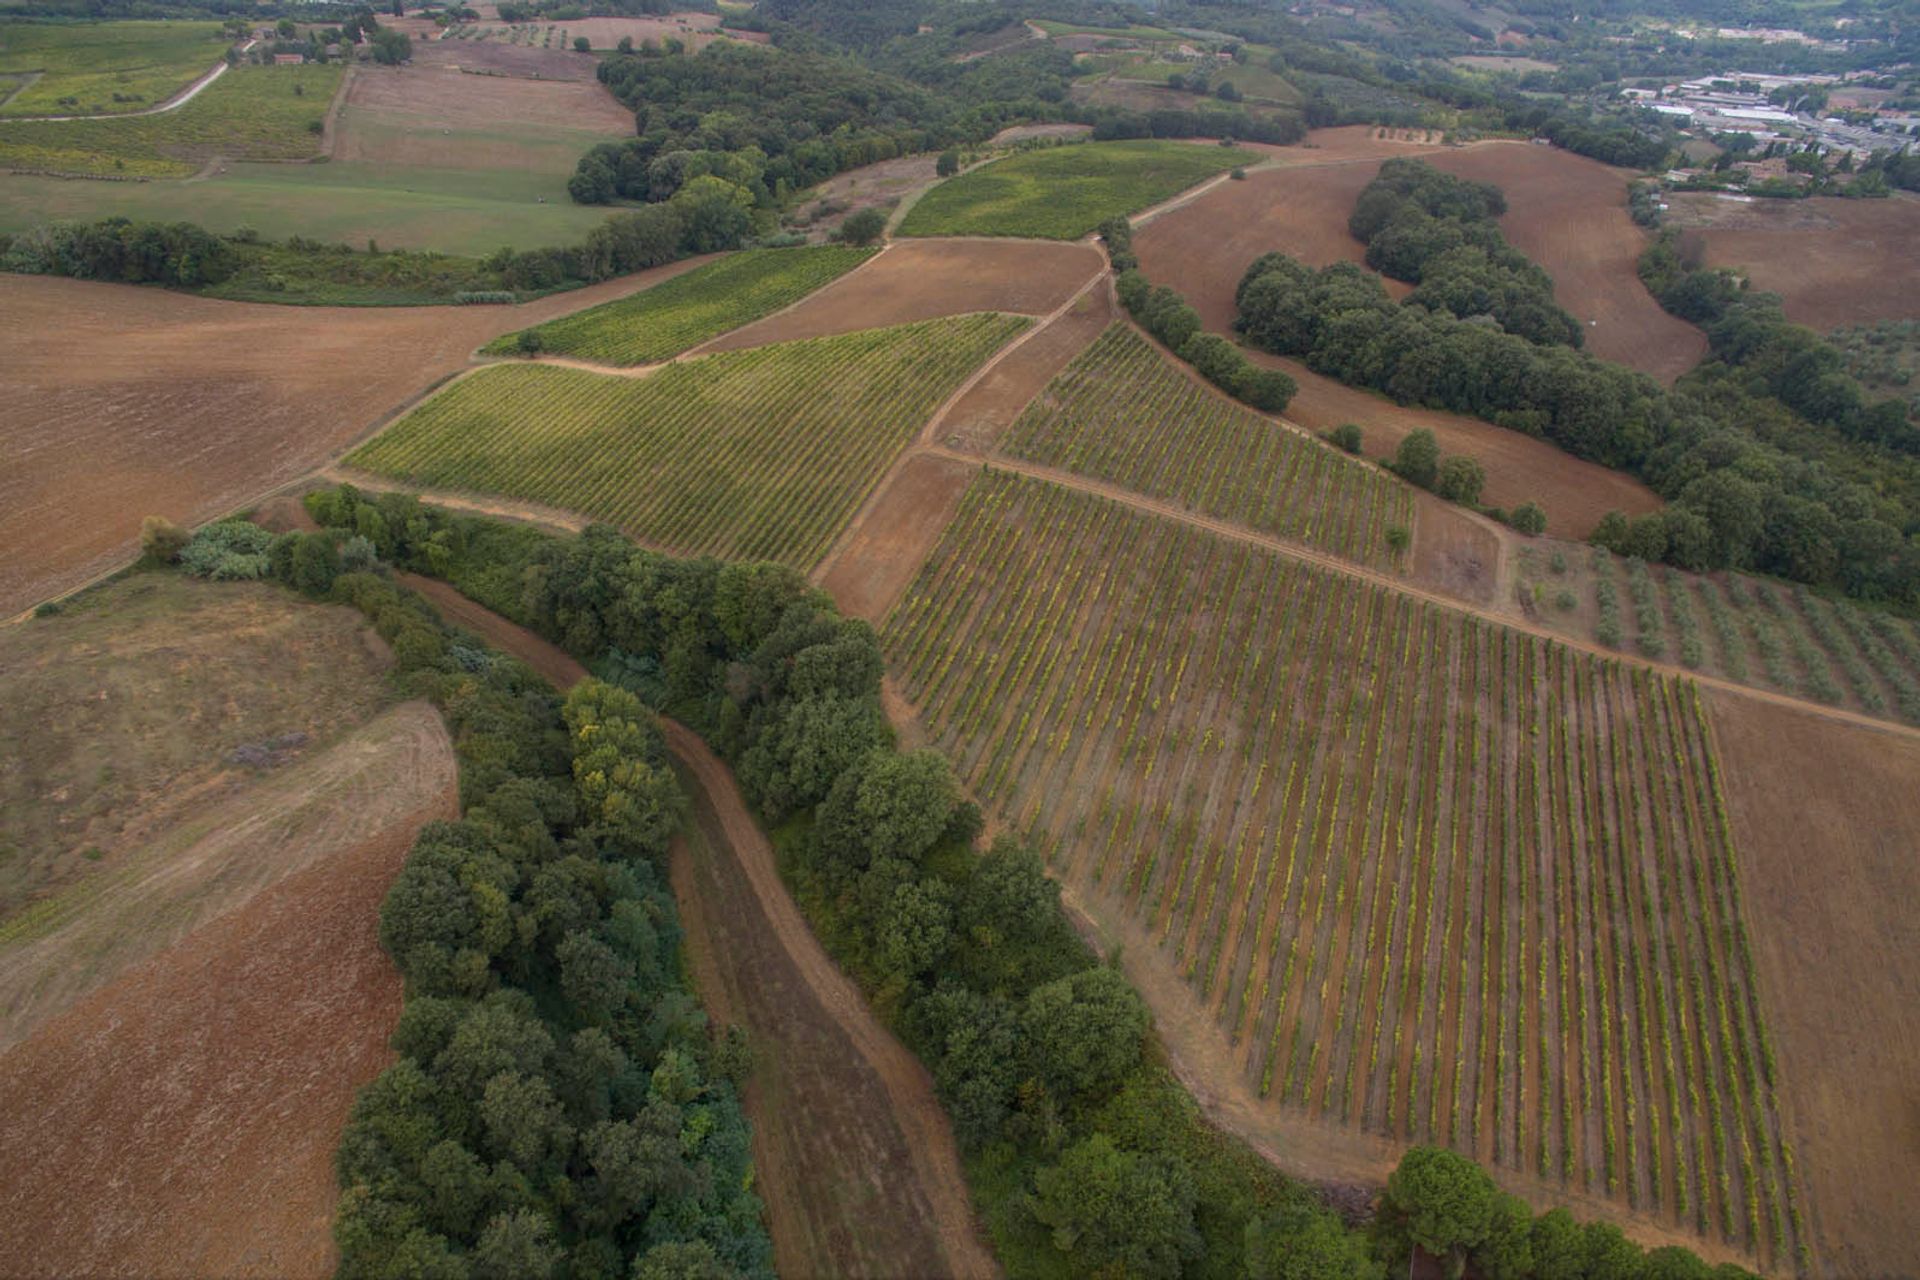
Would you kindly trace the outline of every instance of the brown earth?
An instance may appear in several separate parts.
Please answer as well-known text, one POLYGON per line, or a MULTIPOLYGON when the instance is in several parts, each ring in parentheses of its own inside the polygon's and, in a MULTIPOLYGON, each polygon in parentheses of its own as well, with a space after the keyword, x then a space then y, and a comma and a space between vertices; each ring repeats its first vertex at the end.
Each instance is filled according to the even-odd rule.
POLYGON ((902 465, 877 492, 876 500, 815 574, 815 581, 830 594, 843 614, 879 624, 911 581, 958 508, 962 494, 978 470, 978 465, 916 452, 903 459, 902 465))
POLYGON ((1496 599, 1504 551, 1502 536, 1483 518, 1422 492, 1417 497, 1410 577, 1413 582, 1428 589, 1443 592, 1480 606, 1490 605, 1496 599))
POLYGON ((599 60, 563 47, 550 48, 515 45, 503 39, 467 39, 415 40, 413 58, 414 66, 487 77, 490 82, 505 78, 521 78, 533 80, 594 82, 599 60))
POLYGON ((1704 240, 1707 265, 1745 270, 1756 287, 1781 294, 1789 319, 1823 331, 1837 327, 1920 317, 1920 196, 1900 192, 1886 199, 1809 198, 1802 200, 1756 199, 1742 202, 1705 193, 1674 193, 1666 222, 1704 240))
POLYGON ((792 307, 724 335, 697 349, 702 352, 732 350, 981 311, 1044 315, 1058 308, 1103 267, 1103 257, 1094 246, 1033 241, 943 239, 897 242, 850 274, 811 294, 792 307))
MULTIPOLYGON (((974 1219, 957 1148, 926 1071, 876 1020, 862 995, 820 946, 780 881, 772 849, 751 816, 727 766, 684 726, 663 718, 668 747, 694 798, 696 830, 675 849, 674 885, 697 890, 686 918, 690 957, 705 1000, 725 1017, 741 1016, 754 1040, 756 1065, 748 1100, 761 1191, 767 1198, 777 1260, 784 1274, 929 1274, 991 1276, 998 1272, 974 1219)), ((453 622, 475 631, 565 689, 586 676, 585 669, 563 651, 436 580, 408 574, 401 577, 453 622)))
POLYGON ((1910 1174, 1920 1147, 1920 1079, 1913 1067, 1920 1050, 1920 883, 1920 740, 1839 723, 1812 713, 1712 691, 1707 695, 1737 844, 1741 852, 1745 909, 1781 1074, 1819 1256, 1833 1275, 1909 1276, 1920 1273, 1920 1192, 1910 1174))
POLYGON ((1108 327, 1115 312, 1110 289, 1096 286, 1077 299, 1070 308, 1001 356, 932 423, 929 438, 945 446, 967 452, 989 453, 1001 434, 1060 371, 1108 327))
POLYGON ((633 115, 593 80, 558 81, 476 76, 432 68, 358 68, 348 84, 331 154, 336 161, 474 170, 544 169, 551 147, 533 146, 520 130, 579 138, 594 132, 614 142, 632 134, 633 115), (515 126, 511 132, 489 132, 505 125, 515 126))
MULTIPOLYGON (((405 765, 384 771, 380 813, 340 826, 323 818, 290 840, 262 830, 244 854, 291 873, 90 994, 0 1058, 0 1217, 9 1223, 8 1271, 22 1275, 209 1276, 323 1276, 336 1265, 330 1227, 336 1196, 332 1157, 355 1094, 390 1060, 386 1041, 399 1012, 402 984, 377 942, 378 905, 421 823, 457 812, 450 745, 432 709, 410 703, 391 714, 411 748, 405 765)), ((332 816, 345 819, 371 797, 350 787, 332 816)))
MULTIPOLYGON (((1640 281, 1635 267, 1650 238, 1627 214, 1627 186, 1633 174, 1555 147, 1515 143, 1493 143, 1446 151, 1430 159, 1436 167, 1471 180, 1493 182, 1505 191, 1510 211, 1499 222, 1510 243, 1545 268, 1554 279, 1558 303, 1582 323, 1587 349, 1599 358, 1636 368, 1669 385, 1705 357, 1707 344, 1702 330, 1665 312, 1640 281)), ((1920 217, 1915 217, 1915 250, 1920 252, 1920 217)))
POLYGON ((44 277, 0 276, 0 342, 8 354, 0 373, 0 438, 7 442, 7 466, 0 471, 0 618, 82 583, 134 555, 142 516, 160 513, 184 524, 210 519, 319 465, 378 426, 406 402, 466 365, 474 347, 513 330, 632 293, 696 265, 692 260, 514 307, 306 308, 215 301, 154 289, 44 277))

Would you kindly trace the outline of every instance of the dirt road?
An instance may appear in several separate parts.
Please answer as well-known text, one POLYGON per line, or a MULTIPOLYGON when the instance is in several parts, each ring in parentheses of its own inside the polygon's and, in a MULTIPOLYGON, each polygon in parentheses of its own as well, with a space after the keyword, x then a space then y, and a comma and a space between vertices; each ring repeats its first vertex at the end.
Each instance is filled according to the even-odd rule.
MULTIPOLYGON (((998 1270, 974 1220, 957 1148, 925 1068, 876 1020, 862 994, 825 952, 781 883, 772 848, 750 814, 729 769, 690 729, 663 717, 667 746, 692 791, 703 865, 695 865, 693 841, 682 841, 675 858, 674 884, 701 890, 683 921, 696 970, 719 982, 717 1005, 744 1019, 757 1045, 759 1087, 750 1098, 756 1157, 783 1273, 897 1274, 925 1269, 952 1276, 993 1276, 998 1270), (724 900, 709 900, 709 892, 731 886, 724 900)), ((587 675, 584 667, 560 649, 437 581, 406 573, 400 577, 452 621, 475 631, 565 689, 587 675)))

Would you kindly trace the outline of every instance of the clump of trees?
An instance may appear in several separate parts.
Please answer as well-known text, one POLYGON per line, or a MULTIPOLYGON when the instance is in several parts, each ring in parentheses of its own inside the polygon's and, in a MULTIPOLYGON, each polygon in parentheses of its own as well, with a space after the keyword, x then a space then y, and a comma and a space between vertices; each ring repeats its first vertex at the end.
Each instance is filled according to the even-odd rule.
MULTIPOLYGON (((1903 459, 1876 476, 1868 453, 1831 448, 1832 436, 1775 400, 1761 398, 1729 377, 1706 375, 1669 392, 1645 376, 1562 346, 1544 346, 1440 312, 1394 304, 1378 277, 1349 262, 1313 270, 1282 253, 1257 258, 1238 287, 1239 328, 1255 346, 1302 358, 1319 373, 1384 392, 1398 401, 1467 413, 1554 443, 1573 455, 1638 475, 1669 501, 1666 510, 1640 518, 1639 554, 1694 570, 1749 568, 1874 599, 1920 603, 1920 544, 1902 531, 1920 511, 1920 471, 1901 484, 1904 505, 1882 495, 1902 473, 1903 459)), ((1730 355, 1740 350, 1741 338, 1770 331, 1735 321, 1720 339, 1730 355)))
POLYGON ((1496 185, 1460 179, 1415 159, 1392 159, 1383 164, 1378 176, 1360 193, 1349 221, 1350 232, 1367 245, 1366 262, 1382 273, 1418 286, 1406 301, 1464 318, 1489 317, 1505 330, 1539 345, 1582 346, 1583 336, 1578 322, 1555 303, 1551 276, 1508 244, 1494 219, 1506 211, 1504 195, 1496 185))
POLYGON ((188 288, 220 283, 237 269, 238 257, 229 244, 195 224, 138 222, 122 217, 111 217, 88 223, 57 222, 39 226, 14 236, 0 236, 0 270, 130 283, 150 283, 188 288))
POLYGON ((1102 222, 1099 233, 1117 277, 1115 290, 1122 304, 1146 330, 1215 385, 1241 401, 1270 413, 1283 411, 1297 390, 1297 383, 1283 371, 1258 368, 1225 337, 1204 332, 1198 313, 1173 288, 1151 286, 1137 267, 1137 259, 1132 251, 1131 224, 1124 216, 1102 222))

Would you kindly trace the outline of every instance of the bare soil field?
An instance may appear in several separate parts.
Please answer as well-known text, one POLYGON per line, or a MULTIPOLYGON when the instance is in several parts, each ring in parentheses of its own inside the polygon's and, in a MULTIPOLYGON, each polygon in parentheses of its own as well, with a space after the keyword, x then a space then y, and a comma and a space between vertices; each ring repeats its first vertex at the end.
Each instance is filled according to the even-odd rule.
POLYGON ((1408 567, 1411 580, 1420 587, 1449 594, 1472 604, 1486 606, 1496 599, 1504 550, 1503 536, 1481 518, 1457 506, 1423 493, 1417 499, 1411 563, 1408 567))
POLYGON ((0 276, 0 340, 8 354, 0 376, 0 439, 7 440, 7 466, 0 470, 0 543, 9 553, 0 567, 0 617, 9 616, 134 556, 142 516, 161 513, 184 523, 213 518, 316 467, 376 426, 413 397, 465 366, 474 348, 500 334, 629 294, 699 264, 690 261, 514 307, 301 308, 214 301, 155 289, 42 277, 0 276))
POLYGON ((596 82, 597 58, 575 52, 569 47, 544 48, 511 44, 503 40, 443 39, 414 43, 413 67, 449 71, 493 78, 522 78, 538 80, 596 82))
POLYGON ((1103 267, 1104 258, 1094 246, 1031 241, 943 239, 899 242, 844 277, 811 294, 795 306, 724 335, 695 350, 703 352, 734 350, 982 311, 1042 315, 1057 309, 1103 267))
POLYGON ((1712 692, 1707 699, 1725 766, 1725 789, 1738 844, 1762 992, 1766 996, 1820 1257, 1831 1275, 1902 1276, 1920 1273, 1920 1192, 1910 1174, 1920 1142, 1920 1080, 1912 1067, 1920 1048, 1920 923, 1912 907, 1920 898, 1920 803, 1920 747, 1911 736, 1877 732, 1742 696, 1712 692))
POLYGON ((1644 485, 1626 474, 1575 458, 1547 442, 1462 415, 1397 404, 1387 398, 1316 374, 1299 362, 1249 350, 1248 357, 1263 366, 1285 369, 1300 385, 1284 416, 1317 433, 1351 421, 1362 427, 1366 455, 1388 458, 1403 437, 1420 428, 1432 429, 1444 454, 1463 454, 1479 460, 1486 472, 1485 503, 1508 508, 1528 500, 1539 502, 1547 513, 1550 533, 1573 539, 1585 538, 1606 512, 1618 509, 1631 516, 1659 509, 1661 499, 1644 485))
POLYGON ((933 426, 932 439, 936 443, 965 452, 987 454, 1001 434, 1068 363, 1106 330, 1116 312, 1110 289, 1097 286, 1074 303, 1073 307, 998 360, 975 384, 960 395, 933 426))
POLYGON ((1669 223, 1703 239, 1707 264, 1745 270, 1756 287, 1781 294, 1788 318, 1822 331, 1841 326, 1920 317, 1920 196, 1900 192, 1886 199, 1732 200, 1705 193, 1678 193, 1670 197, 1669 223))
POLYGON ((587 37, 595 50, 613 50, 623 38, 630 38, 637 47, 649 41, 661 45, 667 38, 679 39, 694 51, 717 38, 726 38, 719 35, 719 16, 715 13, 687 12, 653 16, 579 18, 556 24, 564 28, 568 47, 578 37, 587 37))
MULTIPOLYGON (((391 1059, 387 1042, 401 1003, 400 979, 377 942, 378 905, 421 823, 456 812, 451 750, 436 714, 422 704, 406 704, 391 716, 417 724, 416 744, 438 732, 438 746, 411 761, 399 786, 385 770, 380 795, 395 802, 379 824, 314 822, 293 848, 269 841, 246 852, 302 867, 82 1000, 0 1059, 0 1216, 10 1223, 8 1269, 31 1275, 319 1277, 332 1273, 333 1154, 355 1093, 391 1059)), ((343 795, 335 817, 348 817, 368 797, 343 795)))
POLYGON ((815 581, 831 595, 842 613, 878 624, 905 589, 951 519, 978 466, 950 458, 924 453, 909 455, 877 495, 871 507, 815 575, 815 581))
MULTIPOLYGON (((265 584, 211 584, 164 572, 134 575, 81 596, 59 615, 0 630, 0 702, 20 731, 0 742, 0 922, 34 903, 126 873, 128 861, 171 833, 205 831, 208 813, 247 798, 286 768, 323 752, 334 740, 364 724, 392 699, 384 680, 387 650, 354 610, 308 604, 265 584)), ((0 1021, 12 1016, 11 1005, 0 1001, 0 1021)))
POLYGON ((594 80, 540 81, 468 75, 443 68, 357 68, 348 86, 338 118, 332 155, 335 161, 460 170, 550 170, 562 159, 567 174, 580 153, 597 140, 616 140, 632 134, 633 115, 594 80))
MULTIPOLYGON (((1669 385, 1705 357, 1707 343, 1701 330, 1665 312, 1638 279, 1635 263, 1650 238, 1627 214, 1627 188, 1632 174, 1557 148, 1519 143, 1489 143, 1465 149, 1449 149, 1430 159, 1436 167, 1469 179, 1495 183, 1506 192, 1510 210, 1499 222, 1509 241, 1553 276, 1558 303, 1583 323, 1587 349, 1598 357, 1637 369, 1669 385)), ((1915 217, 1915 249, 1920 251, 1920 217, 1915 217)))
MULTIPOLYGON (((822 950, 779 879, 773 851, 747 809, 728 768, 689 729, 664 719, 668 747, 694 799, 695 827, 675 848, 672 878, 687 933, 689 960, 703 999, 718 1017, 744 1023, 758 1052, 746 1099, 778 1265, 783 1274, 992 1276, 995 1266, 975 1223, 954 1140, 925 1070, 875 1019, 863 996, 822 950)), ((565 688, 585 677, 585 668, 560 649, 461 595, 446 583, 409 574, 401 577, 450 620, 475 631, 565 688)))

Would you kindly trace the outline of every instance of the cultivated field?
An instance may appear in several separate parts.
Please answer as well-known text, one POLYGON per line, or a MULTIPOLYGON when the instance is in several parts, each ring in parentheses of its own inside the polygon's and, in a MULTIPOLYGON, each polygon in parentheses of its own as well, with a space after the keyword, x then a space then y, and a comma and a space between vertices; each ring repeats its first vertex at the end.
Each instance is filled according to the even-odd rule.
POLYGON ((1104 256, 1092 246, 983 240, 897 241, 858 272, 828 285, 789 310, 720 335, 705 350, 730 350, 982 311, 1039 316, 1051 313, 1104 268, 1104 256))
MULTIPOLYGON (((540 350, 616 367, 654 363, 787 306, 870 258, 872 250, 842 247, 813 247, 782 250, 751 250, 729 255, 632 297, 583 311, 537 327, 540 350)), ((490 354, 509 354, 518 349, 520 335, 512 333, 487 346, 490 354)))
POLYGON ((0 117, 121 114, 156 107, 219 64, 230 45, 219 26, 205 21, 135 21, 80 24, 35 24, 10 22, 0 26, 0 117))
POLYGON ((1596 660, 1253 547, 1029 479, 986 474, 883 631, 891 671, 933 736, 991 812, 1038 838, 1073 891, 1136 920, 1230 1038, 1237 1067, 1267 1104, 1390 1140, 1446 1142, 1548 1189, 1609 1198, 1640 1216, 1728 1241, 1786 1269, 1808 1238, 1776 1095, 1780 1086, 1739 905, 1742 884, 1707 725, 1693 686, 1596 660))
POLYGON ((454 813, 453 751, 437 713, 420 702, 387 709, 383 648, 358 615, 257 584, 208 584, 170 575, 140 575, 93 592, 60 614, 0 633, 0 698, 31 717, 31 742, 15 733, 0 751, 0 784, 31 803, 7 802, 10 891, 29 887, 41 896, 0 923, 0 1209, 10 1227, 10 1266, 24 1274, 321 1275, 332 1267, 333 1153, 355 1091, 385 1064, 401 986, 376 937, 379 900, 421 823, 454 813), (69 875, 60 854, 90 841, 69 875))
POLYGON ((897 230, 907 236, 996 235, 1075 240, 1088 234, 1106 217, 1137 212, 1234 166, 1255 163, 1257 155, 1240 149, 1164 141, 1075 144, 1020 153, 964 173, 932 189, 913 206, 897 230))
POLYGON ((204 521, 311 470, 433 382, 465 367, 474 348, 506 330, 627 295, 687 267, 684 263, 515 307, 291 308, 215 301, 161 290, 42 277, 0 276, 0 437, 7 441, 7 465, 0 472, 0 618, 12 614, 134 556, 142 517, 158 513, 184 523, 204 521))
POLYGON ((1886 199, 1731 200, 1706 193, 1677 193, 1669 197, 1668 223, 1702 239, 1708 265, 1743 270, 1758 288, 1781 294, 1789 319, 1821 330, 1892 320, 1920 318, 1920 196, 1900 192, 1886 199))
POLYGON ((934 410, 978 365, 1025 326, 1024 318, 981 314, 675 362, 639 379, 538 364, 493 366, 455 383, 348 457, 352 465, 415 484, 500 494, 578 511, 614 523, 652 544, 687 553, 774 560, 804 568, 816 561, 892 461, 934 410))
POLYGON ((309 158, 320 152, 320 128, 344 71, 340 65, 331 64, 290 67, 241 66, 233 68, 180 108, 161 114, 122 119, 93 119, 62 122, 0 121, 0 169, 96 177, 181 177, 193 174, 215 156, 230 160, 292 160, 309 158))
MULTIPOLYGON (((1636 264, 1650 237, 1631 220, 1626 209, 1628 173, 1558 148, 1514 143, 1493 143, 1464 149, 1449 149, 1429 159, 1436 167, 1470 180, 1496 183, 1506 194, 1510 210, 1499 222, 1509 242, 1547 270, 1554 280, 1558 303, 1583 323, 1586 348, 1600 358, 1635 368, 1669 384, 1696 365, 1706 354, 1706 338, 1697 328, 1663 311, 1638 278, 1636 264)), ((1920 216, 1915 219, 1916 248, 1920 248, 1920 216)))
POLYGON ((1796 1134, 1799 1169, 1812 1194, 1817 1253, 1833 1276, 1902 1276, 1920 1273, 1920 1238, 1911 1230, 1920 1206, 1909 1170, 1915 1138, 1913 1046, 1920 1041, 1920 924, 1910 906, 1920 898, 1920 816, 1914 779, 1920 775, 1920 744, 1913 739, 1837 724, 1813 712, 1775 707, 1736 695, 1714 695, 1709 701, 1735 839, 1742 851, 1756 965, 1777 1041, 1785 1104, 1796 1134))
POLYGON ((1092 478, 1380 568, 1391 568, 1396 559, 1386 540, 1389 527, 1411 531, 1413 502, 1411 487, 1249 411, 1194 381, 1127 325, 1117 323, 1065 369, 1000 439, 999 449, 1008 456, 1092 478))

